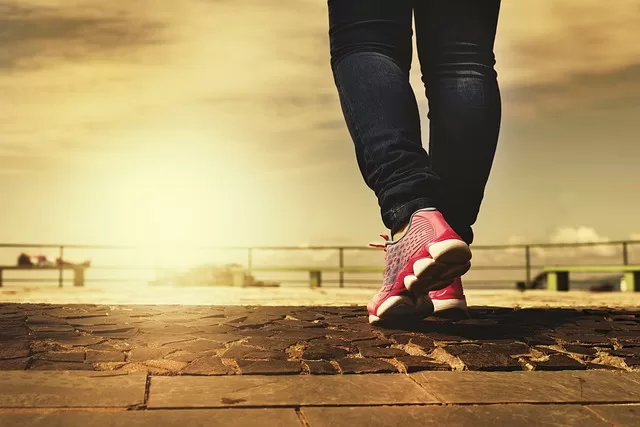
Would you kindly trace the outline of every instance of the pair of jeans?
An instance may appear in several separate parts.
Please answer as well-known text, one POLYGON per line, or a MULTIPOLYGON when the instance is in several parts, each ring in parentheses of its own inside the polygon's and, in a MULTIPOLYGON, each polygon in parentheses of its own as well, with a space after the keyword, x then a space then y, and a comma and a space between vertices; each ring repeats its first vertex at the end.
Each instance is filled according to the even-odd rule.
POLYGON ((366 184, 375 192, 380 206, 383 223, 394 233, 404 226, 416 210, 431 207, 439 209, 451 226, 468 244, 473 241, 472 226, 476 221, 496 151, 501 119, 501 100, 495 67, 494 43, 501 0, 328 0, 331 66, 347 127, 354 142, 357 162, 366 184), (412 59, 413 18, 415 21, 417 50, 429 108, 429 153, 422 147, 420 117, 415 95, 408 81, 412 59))

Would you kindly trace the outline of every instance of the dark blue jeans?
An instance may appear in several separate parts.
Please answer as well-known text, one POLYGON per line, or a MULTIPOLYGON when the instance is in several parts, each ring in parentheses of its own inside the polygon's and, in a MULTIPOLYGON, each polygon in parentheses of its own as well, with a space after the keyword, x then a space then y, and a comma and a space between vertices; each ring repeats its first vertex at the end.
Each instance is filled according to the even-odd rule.
POLYGON ((393 233, 404 226, 414 211, 427 207, 437 207, 451 225, 469 244, 473 239, 472 226, 477 218, 496 150, 501 118, 501 100, 495 69, 494 42, 501 0, 329 0, 331 66, 348 129, 354 142, 357 161, 366 183, 375 193, 378 199, 384 223, 393 233), (409 82, 409 74, 412 58, 412 19, 414 15, 418 54, 429 107, 429 155, 422 146, 419 113, 415 96, 409 82))

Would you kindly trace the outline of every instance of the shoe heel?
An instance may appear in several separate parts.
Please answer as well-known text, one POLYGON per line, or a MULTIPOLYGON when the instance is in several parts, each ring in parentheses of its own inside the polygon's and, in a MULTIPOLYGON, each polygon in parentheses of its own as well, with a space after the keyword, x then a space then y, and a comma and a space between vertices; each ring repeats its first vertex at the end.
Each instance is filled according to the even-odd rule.
POLYGON ((437 242, 429 246, 429 252, 433 258, 435 260, 444 264, 451 265, 461 264, 463 265, 470 261, 472 257, 471 251, 468 245, 463 241, 455 239, 451 239, 437 242))

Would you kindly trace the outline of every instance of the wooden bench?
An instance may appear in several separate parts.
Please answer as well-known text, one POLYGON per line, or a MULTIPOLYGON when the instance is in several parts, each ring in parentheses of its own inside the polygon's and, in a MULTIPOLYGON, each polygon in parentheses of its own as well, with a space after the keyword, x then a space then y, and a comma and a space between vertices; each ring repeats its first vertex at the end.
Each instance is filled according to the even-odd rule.
POLYGON ((544 267, 543 271, 547 274, 547 289, 559 291, 569 291, 569 273, 623 273, 624 285, 620 290, 627 292, 640 292, 640 265, 571 265, 569 266, 552 266, 544 267))
POLYGON ((250 272, 308 272, 309 276, 309 284, 311 288, 322 287, 322 276, 323 272, 332 273, 383 273, 385 268, 377 267, 342 267, 344 268, 330 266, 324 267, 285 266, 277 267, 252 267, 250 272))
MULTIPOLYGON (((88 267, 81 265, 75 266, 52 266, 48 267, 28 266, 0 266, 0 287, 3 287, 3 270, 16 271, 49 271, 56 270, 62 272, 62 270, 72 270, 74 273, 74 278, 73 282, 74 286, 82 287, 85 283, 85 271, 88 267)), ((59 278, 59 287, 63 286, 62 273, 59 278)))

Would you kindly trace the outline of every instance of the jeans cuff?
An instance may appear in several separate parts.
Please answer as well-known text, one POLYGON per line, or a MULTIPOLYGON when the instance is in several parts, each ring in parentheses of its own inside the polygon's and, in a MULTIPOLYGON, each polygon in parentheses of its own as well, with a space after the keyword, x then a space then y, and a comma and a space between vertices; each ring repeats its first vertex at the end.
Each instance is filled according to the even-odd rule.
POLYGON ((413 213, 421 209, 430 208, 436 208, 436 205, 431 198, 419 198, 392 208, 387 211, 382 213, 382 217, 384 225, 391 230, 392 236, 408 223, 413 213))

